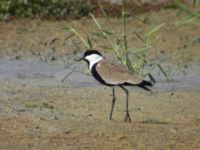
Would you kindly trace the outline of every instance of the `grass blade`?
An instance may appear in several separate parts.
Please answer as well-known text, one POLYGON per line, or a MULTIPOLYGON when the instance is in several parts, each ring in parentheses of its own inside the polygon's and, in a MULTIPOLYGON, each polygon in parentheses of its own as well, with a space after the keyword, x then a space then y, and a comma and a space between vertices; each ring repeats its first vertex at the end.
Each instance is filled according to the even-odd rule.
POLYGON ((145 40, 136 32, 133 33, 137 36, 135 37, 138 37, 144 44, 145 42, 145 40))
POLYGON ((96 25, 101 31, 102 28, 100 24, 92 13, 89 14, 96 25))
POLYGON ((195 0, 193 0, 193 9, 195 6, 197 1, 195 0))
POLYGON ((90 48, 90 46, 86 40, 80 35, 78 31, 76 31, 73 27, 69 26, 69 30, 77 36, 79 37, 79 38, 87 48, 90 48))
POLYGON ((190 15, 190 16, 180 21, 176 22, 175 23, 176 26, 179 26, 190 23, 196 20, 198 18, 196 16, 190 15))
POLYGON ((100 0, 98 0, 98 3, 99 7, 105 18, 107 18, 108 22, 109 20, 108 15, 106 13, 104 9, 100 0))
POLYGON ((153 82, 154 85, 156 82, 155 78, 149 73, 148 76, 149 77, 151 82, 153 82))
POLYGON ((90 49, 92 49, 92 43, 89 37, 87 35, 87 41, 90 49))
POLYGON ((107 35, 112 36, 115 34, 111 32, 104 29, 101 29, 102 32, 107 35))
POLYGON ((150 35, 158 30, 165 25, 165 23, 161 23, 161 24, 152 28, 147 34, 150 35))
POLYGON ((92 34, 98 37, 105 39, 107 39, 107 37, 102 33, 92 32, 92 34))
POLYGON ((63 40, 66 41, 76 35, 73 33, 69 35, 63 40))
POLYGON ((151 47, 142 47, 142 48, 128 49, 129 53, 131 51, 133 53, 138 53, 146 50, 150 48, 151 47))
MULTIPOLYGON (((189 7, 178 0, 174 0, 175 5, 180 9, 185 12, 192 15, 198 17, 196 18, 200 19, 200 15, 192 9, 189 8, 189 7)), ((193 5, 196 4, 196 0, 193 0, 193 5)))
POLYGON ((107 45, 100 45, 99 47, 106 50, 113 50, 112 47, 111 47, 107 45))
POLYGON ((163 68, 160 64, 157 64, 158 67, 161 72, 165 77, 167 80, 167 81, 171 81, 170 80, 167 74, 163 68))

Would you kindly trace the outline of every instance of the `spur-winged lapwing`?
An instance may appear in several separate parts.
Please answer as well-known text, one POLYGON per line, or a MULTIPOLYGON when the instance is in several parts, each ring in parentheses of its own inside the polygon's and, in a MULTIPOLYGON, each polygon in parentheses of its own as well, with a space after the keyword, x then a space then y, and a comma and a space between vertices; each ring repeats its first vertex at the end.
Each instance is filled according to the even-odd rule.
POLYGON ((151 91, 145 86, 152 86, 152 84, 148 81, 146 81, 140 78, 137 74, 130 72, 119 65, 115 63, 108 60, 102 56, 102 54, 95 50, 87 50, 84 54, 84 56, 77 61, 84 60, 88 63, 89 67, 90 70, 94 78, 104 85, 111 86, 112 88, 112 96, 113 94, 112 105, 110 115, 110 121, 112 118, 112 116, 116 98, 115 95, 115 86, 119 86, 120 87, 125 91, 126 95, 126 105, 125 112, 126 110, 125 122, 127 121, 131 122, 131 118, 129 114, 128 105, 128 101, 129 91, 123 86, 127 85, 131 85, 140 87, 146 90, 151 91))

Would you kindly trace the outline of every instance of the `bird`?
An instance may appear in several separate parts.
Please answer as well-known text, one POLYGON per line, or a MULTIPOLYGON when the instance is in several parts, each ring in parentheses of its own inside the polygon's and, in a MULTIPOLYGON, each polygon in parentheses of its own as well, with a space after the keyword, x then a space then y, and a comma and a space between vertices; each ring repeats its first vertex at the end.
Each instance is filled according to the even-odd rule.
POLYGON ((116 100, 115 91, 115 87, 119 87, 124 90, 124 91, 126 95, 125 115, 124 121, 127 122, 131 122, 131 118, 129 114, 128 104, 129 100, 128 101, 129 96, 129 92, 127 88, 124 86, 137 86, 145 90, 150 91, 152 91, 146 86, 152 86, 152 82, 144 80, 139 77, 136 73, 132 72, 129 71, 117 63, 112 61, 111 61, 103 56, 98 50, 94 50, 93 49, 89 50, 86 50, 81 58, 80 58, 76 61, 80 61, 82 60, 86 61, 89 67, 89 69, 92 75, 96 80, 105 85, 108 86, 112 87, 112 103, 109 118, 111 121, 116 100))

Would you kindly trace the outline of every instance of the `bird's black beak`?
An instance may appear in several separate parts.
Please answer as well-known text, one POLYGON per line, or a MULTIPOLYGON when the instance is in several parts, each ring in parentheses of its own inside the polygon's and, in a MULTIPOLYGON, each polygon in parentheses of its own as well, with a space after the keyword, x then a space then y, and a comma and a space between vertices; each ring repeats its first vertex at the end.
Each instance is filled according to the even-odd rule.
POLYGON ((76 59, 76 61, 80 62, 78 61, 84 60, 84 57, 82 57, 78 59, 76 59))

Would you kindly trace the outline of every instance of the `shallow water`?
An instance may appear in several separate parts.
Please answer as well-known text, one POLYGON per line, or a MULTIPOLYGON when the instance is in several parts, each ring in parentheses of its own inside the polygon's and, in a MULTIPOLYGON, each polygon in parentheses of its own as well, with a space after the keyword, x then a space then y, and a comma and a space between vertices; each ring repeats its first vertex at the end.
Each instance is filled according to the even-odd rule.
MULTIPOLYGON (((0 83, 15 83, 28 85, 39 86, 47 86, 51 87, 55 86, 74 87, 88 87, 99 86, 100 84, 96 81, 91 76, 81 72, 83 68, 87 69, 87 65, 84 63, 77 63, 73 65, 68 68, 64 68, 64 65, 60 63, 47 63, 35 61, 16 60, 0 59, 0 83), (63 83, 62 80, 68 73, 71 73, 63 83)), ((176 71, 171 64, 172 74, 173 81, 167 82, 166 78, 158 72, 155 71, 153 74, 157 82, 154 87, 162 90, 186 89, 195 89, 200 88, 200 69, 198 64, 193 63, 189 65, 187 69, 184 70, 184 72, 176 71)))

